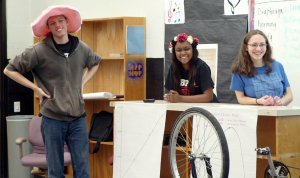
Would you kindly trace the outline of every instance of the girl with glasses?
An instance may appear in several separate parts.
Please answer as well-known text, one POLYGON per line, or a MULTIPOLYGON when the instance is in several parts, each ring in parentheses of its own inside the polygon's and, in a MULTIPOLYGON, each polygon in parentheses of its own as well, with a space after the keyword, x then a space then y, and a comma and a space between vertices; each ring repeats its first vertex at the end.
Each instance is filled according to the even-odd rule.
POLYGON ((272 51, 267 37, 262 31, 258 30, 253 30, 246 34, 241 45, 239 53, 231 68, 232 74, 230 89, 235 91, 238 103, 242 104, 272 106, 284 105, 288 105, 293 99, 292 92, 290 85, 282 64, 276 60, 272 59, 272 51))

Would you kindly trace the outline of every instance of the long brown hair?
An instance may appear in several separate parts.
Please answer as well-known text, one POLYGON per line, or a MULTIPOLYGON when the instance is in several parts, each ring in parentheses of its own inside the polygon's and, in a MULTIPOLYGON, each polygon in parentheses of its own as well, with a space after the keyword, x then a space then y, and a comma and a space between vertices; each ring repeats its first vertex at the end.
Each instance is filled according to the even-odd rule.
POLYGON ((266 51, 263 57, 263 63, 268 65, 266 73, 269 74, 272 70, 271 64, 272 58, 272 51, 270 46, 269 41, 267 37, 262 31, 258 30, 253 30, 249 32, 244 36, 244 39, 241 45, 239 53, 234 62, 232 65, 231 69, 233 73, 237 73, 242 74, 247 76, 252 77, 256 75, 256 71, 254 69, 254 65, 248 52, 246 49, 249 41, 251 37, 258 34, 264 37, 266 42, 266 51))

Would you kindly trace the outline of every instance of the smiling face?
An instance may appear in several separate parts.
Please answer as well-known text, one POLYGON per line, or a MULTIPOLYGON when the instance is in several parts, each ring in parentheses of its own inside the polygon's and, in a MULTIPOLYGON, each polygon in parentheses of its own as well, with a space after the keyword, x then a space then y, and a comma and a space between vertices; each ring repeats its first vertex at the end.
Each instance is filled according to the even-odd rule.
POLYGON ((266 39, 261 35, 259 34, 255 34, 257 35, 253 35, 249 40, 247 44, 246 50, 247 50, 249 54, 254 65, 254 66, 259 67, 264 65, 263 60, 263 56, 265 55, 267 47, 266 39))
POLYGON ((66 17, 62 15, 57 15, 59 16, 53 16, 48 19, 47 23, 50 30, 54 37, 59 38, 61 38, 67 35, 68 34, 67 29, 67 27, 68 23, 66 17))
POLYGON ((176 57, 182 64, 185 70, 188 70, 189 66, 189 62, 191 59, 193 55, 193 51, 192 46, 189 42, 185 41, 183 42, 177 42, 175 46, 175 49, 176 57))

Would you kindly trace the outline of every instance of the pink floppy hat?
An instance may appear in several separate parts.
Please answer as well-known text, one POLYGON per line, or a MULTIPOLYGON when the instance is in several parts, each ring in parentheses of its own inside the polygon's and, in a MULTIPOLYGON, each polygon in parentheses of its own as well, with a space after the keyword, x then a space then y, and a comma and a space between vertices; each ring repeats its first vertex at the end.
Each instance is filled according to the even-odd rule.
POLYGON ((60 5, 56 6, 50 6, 42 12, 40 16, 34 21, 31 24, 33 35, 36 37, 42 37, 47 35, 50 31, 47 24, 47 21, 50 17, 59 15, 63 15, 67 18, 68 22, 68 33, 73 33, 79 31, 81 27, 82 22, 81 17, 79 11, 75 8, 70 6, 64 5, 60 5))

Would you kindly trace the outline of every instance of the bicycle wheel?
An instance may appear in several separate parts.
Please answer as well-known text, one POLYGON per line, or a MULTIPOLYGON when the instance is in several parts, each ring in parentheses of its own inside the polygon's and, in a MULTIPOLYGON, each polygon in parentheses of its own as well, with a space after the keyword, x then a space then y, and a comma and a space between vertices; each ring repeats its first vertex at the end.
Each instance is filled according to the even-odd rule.
POLYGON ((173 178, 188 178, 192 177, 203 178, 227 178, 229 173, 229 152, 226 138, 221 126, 215 117, 209 112, 201 108, 194 107, 182 112, 177 119, 172 129, 169 142, 169 159, 171 171, 173 178))
MULTIPOLYGON (((291 174, 287 166, 283 163, 277 161, 273 161, 273 162, 275 169, 275 173, 279 176, 283 176, 287 178, 291 178, 291 174)), ((264 178, 272 178, 271 173, 270 166, 268 166, 265 170, 264 174, 264 178)))

